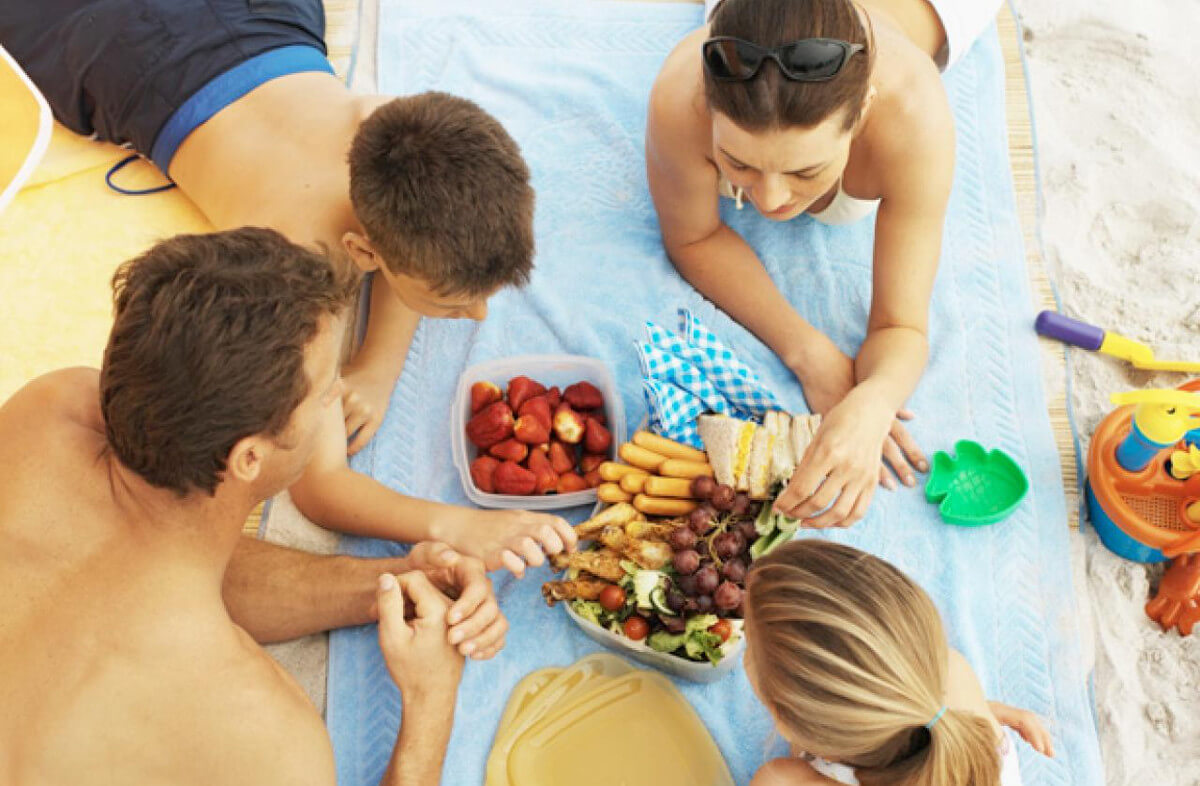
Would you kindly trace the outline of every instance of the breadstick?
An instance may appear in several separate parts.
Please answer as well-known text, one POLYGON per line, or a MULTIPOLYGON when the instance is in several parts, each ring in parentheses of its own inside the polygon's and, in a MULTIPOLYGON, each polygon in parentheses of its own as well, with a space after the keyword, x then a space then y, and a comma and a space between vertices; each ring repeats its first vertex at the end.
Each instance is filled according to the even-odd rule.
POLYGON ((630 494, 637 494, 642 492, 644 484, 650 477, 647 473, 634 473, 626 474, 619 480, 618 484, 622 490, 630 494))
POLYGON ((631 474, 647 475, 645 471, 629 465, 608 461, 601 464, 598 469, 601 477, 606 481, 616 483, 620 481, 622 477, 631 474))
POLYGON ((689 499, 694 498, 691 488, 691 481, 683 478, 650 476, 643 481, 643 486, 639 491, 651 496, 689 499))
POLYGON ((668 459, 659 468, 658 473, 666 477, 690 479, 701 476, 714 476, 713 466, 705 462, 699 462, 677 459, 668 459))
POLYGON ((670 439, 644 430, 636 432, 631 440, 634 444, 669 458, 700 462, 707 462, 707 457, 704 452, 670 439))
POLYGON ((639 494, 634 497, 633 502, 634 507, 647 515, 668 516, 679 516, 688 514, 698 506, 697 502, 693 500, 663 498, 648 496, 644 494, 639 494))
POLYGON ((621 459, 633 466, 649 472, 656 472, 662 463, 666 461, 667 457, 632 443, 625 443, 620 446, 618 453, 621 459))
POLYGON ((607 503, 613 503, 630 502, 634 497, 622 490, 618 484, 609 482, 610 483, 604 483, 597 487, 597 496, 600 501, 607 503))

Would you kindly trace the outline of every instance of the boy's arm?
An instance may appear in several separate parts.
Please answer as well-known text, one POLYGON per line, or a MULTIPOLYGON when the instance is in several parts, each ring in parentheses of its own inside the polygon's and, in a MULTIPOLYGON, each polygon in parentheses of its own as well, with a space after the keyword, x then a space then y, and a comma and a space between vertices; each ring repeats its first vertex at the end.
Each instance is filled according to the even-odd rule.
POLYGON ((291 487, 292 498, 300 512, 320 526, 347 533, 411 543, 426 540, 443 542, 464 555, 480 558, 490 571, 503 567, 522 577, 526 565, 541 566, 545 556, 572 549, 576 540, 572 527, 558 516, 516 510, 484 511, 414 498, 399 493, 369 477, 353 471, 347 464, 340 403, 327 408, 320 426, 315 452, 301 479, 291 487))
POLYGON ((348 454, 353 455, 368 443, 378 429, 386 412, 393 389, 401 373, 420 315, 401 302, 377 273, 371 284, 369 317, 362 345, 342 370, 346 389, 343 398, 346 437, 351 440, 347 448, 348 454))

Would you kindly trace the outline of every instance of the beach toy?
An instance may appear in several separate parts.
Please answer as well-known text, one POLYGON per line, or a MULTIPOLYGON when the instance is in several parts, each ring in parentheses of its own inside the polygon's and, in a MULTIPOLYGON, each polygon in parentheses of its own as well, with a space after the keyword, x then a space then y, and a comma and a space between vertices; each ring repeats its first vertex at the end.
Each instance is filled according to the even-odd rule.
POLYGON ((1159 562, 1200 549, 1200 473, 1181 479, 1171 474, 1168 464, 1174 453, 1187 450, 1185 440, 1200 421, 1200 379, 1176 389, 1138 391, 1113 395, 1113 402, 1122 406, 1105 417, 1093 436, 1088 458, 1088 482, 1086 490, 1089 517, 1103 543, 1113 552, 1132 561, 1159 562))
POLYGON ((978 443, 970 440, 960 440, 955 445, 955 457, 941 450, 935 453, 925 491, 927 502, 938 505, 941 517, 947 523, 960 526, 978 526, 996 523, 1011 514, 1027 493, 1030 484, 1024 472, 1011 456, 999 449, 988 451, 978 443))
POLYGON ((1130 362, 1135 368, 1186 373, 1200 373, 1200 362, 1171 361, 1157 360, 1152 349, 1144 344, 1121 335, 1052 311, 1042 311, 1035 320, 1035 329, 1038 334, 1090 351, 1097 351, 1130 362))

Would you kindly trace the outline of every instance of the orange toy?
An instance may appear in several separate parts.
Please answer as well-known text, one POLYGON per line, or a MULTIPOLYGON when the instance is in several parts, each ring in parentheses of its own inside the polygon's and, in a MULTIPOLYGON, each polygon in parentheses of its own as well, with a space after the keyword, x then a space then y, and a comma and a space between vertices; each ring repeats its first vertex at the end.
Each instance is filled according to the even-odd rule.
POLYGON ((1194 407, 1200 396, 1199 378, 1173 391, 1142 391, 1113 397, 1117 402, 1131 402, 1107 415, 1095 432, 1089 453, 1087 497, 1090 518, 1103 543, 1116 554, 1135 561, 1156 562, 1177 558, 1163 578, 1157 597, 1146 606, 1146 613, 1165 629, 1176 627, 1186 636, 1200 620, 1200 515, 1200 472, 1183 479, 1172 476, 1167 467, 1172 454, 1187 448, 1186 441, 1195 441, 1198 434, 1194 407))

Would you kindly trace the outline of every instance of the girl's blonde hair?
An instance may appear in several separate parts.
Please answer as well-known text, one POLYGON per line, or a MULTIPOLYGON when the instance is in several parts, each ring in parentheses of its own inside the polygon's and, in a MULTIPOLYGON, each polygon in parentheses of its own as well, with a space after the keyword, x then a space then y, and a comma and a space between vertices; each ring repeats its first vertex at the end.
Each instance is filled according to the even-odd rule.
POLYGON ((994 727, 984 718, 971 712, 947 710, 931 728, 926 728, 943 707, 948 671, 948 646, 938 613, 927 593, 892 565, 858 549, 822 540, 798 540, 784 545, 755 563, 747 578, 745 606, 749 657, 760 695, 787 736, 808 746, 809 752, 854 767, 861 786, 998 786, 1000 763, 994 727))

